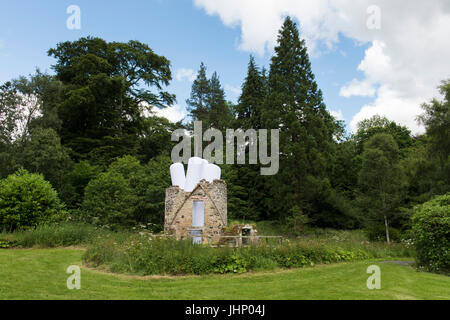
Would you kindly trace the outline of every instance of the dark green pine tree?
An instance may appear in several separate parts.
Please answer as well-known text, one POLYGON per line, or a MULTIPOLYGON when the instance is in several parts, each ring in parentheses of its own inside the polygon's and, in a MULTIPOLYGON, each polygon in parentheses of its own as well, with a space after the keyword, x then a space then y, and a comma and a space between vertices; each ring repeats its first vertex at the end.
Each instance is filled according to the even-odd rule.
POLYGON ((264 102, 266 95, 265 77, 256 65, 254 57, 251 55, 248 67, 248 71, 243 85, 242 86, 242 92, 236 109, 238 126, 243 129, 247 129, 251 128, 256 129, 260 129, 262 125, 261 122, 261 108, 264 102))
MULTIPOLYGON (((262 128, 261 119, 261 111, 267 92, 266 80, 263 73, 257 67, 253 56, 251 56, 249 62, 247 75, 242 86, 242 93, 236 107, 236 115, 235 128, 248 129, 253 129, 257 130, 262 128)), ((239 209, 237 218, 243 219, 258 220, 264 217, 261 215, 267 210, 262 206, 265 192, 264 186, 265 178, 260 175, 260 166, 248 164, 248 155, 247 158, 247 164, 236 166, 238 181, 233 182, 240 186, 242 190, 239 194, 240 200, 247 204, 239 209)), ((247 148, 246 152, 250 151, 247 148)))
POLYGON ((210 83, 206 75, 206 67, 202 61, 197 77, 194 81, 192 86, 190 98, 186 100, 188 106, 188 110, 193 121, 208 121, 209 115, 209 106, 208 106, 210 91, 210 83))
POLYGON ((299 33, 296 23, 287 17, 279 33, 275 54, 272 58, 268 82, 269 93, 263 108, 262 116, 264 125, 269 129, 280 129, 280 170, 278 175, 267 179, 272 191, 265 201, 273 218, 282 217, 295 213, 300 210, 314 219, 314 213, 318 212, 324 199, 324 195, 329 188, 328 178, 333 148, 333 136, 336 127, 333 118, 327 111, 322 99, 322 92, 317 87, 304 40, 300 40, 299 33))
POLYGON ((219 78, 216 72, 214 72, 209 82, 209 92, 208 99, 209 115, 207 125, 207 127, 212 127, 220 130, 224 130, 229 127, 232 119, 232 114, 230 108, 225 99, 225 94, 220 82, 219 78))

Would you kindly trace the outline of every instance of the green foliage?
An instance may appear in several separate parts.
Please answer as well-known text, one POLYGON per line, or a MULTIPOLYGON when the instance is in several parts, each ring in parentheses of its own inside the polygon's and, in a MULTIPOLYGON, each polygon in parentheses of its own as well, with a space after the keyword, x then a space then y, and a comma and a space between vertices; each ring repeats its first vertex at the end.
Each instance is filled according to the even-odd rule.
POLYGON ((262 109, 263 128, 272 129, 280 129, 280 171, 277 176, 265 179, 270 190, 265 196, 270 199, 266 206, 269 212, 270 218, 284 218, 295 204, 300 208, 313 220, 316 213, 321 211, 322 202, 318 201, 329 188, 328 175, 332 161, 333 149, 333 137, 337 128, 334 118, 328 112, 323 101, 322 93, 317 84, 314 76, 304 40, 300 40, 299 31, 296 24, 291 18, 287 17, 279 33, 275 54, 271 60, 270 71, 268 79, 268 94, 262 109))
POLYGON ((139 146, 138 156, 142 163, 146 163, 159 156, 170 156, 172 149, 176 143, 171 141, 171 133, 183 126, 181 123, 174 124, 165 118, 154 116, 155 117, 150 117, 143 120, 143 132, 139 140, 140 145, 139 146))
POLYGON ((50 182, 55 189, 60 192, 63 187, 65 174, 70 171, 72 164, 68 150, 61 146, 60 139, 56 132, 52 129, 43 129, 39 127, 32 131, 30 138, 25 144, 23 151, 20 156, 23 167, 33 173, 38 173, 43 174, 46 180, 50 182))
POLYGON ((266 76, 257 67, 253 56, 251 56, 249 61, 247 75, 243 85, 242 86, 242 93, 239 98, 239 102, 236 108, 236 112, 238 125, 237 126, 244 129, 258 129, 262 128, 261 113, 261 109, 267 94, 266 76))
POLYGON ((244 218, 251 219, 255 217, 252 213, 252 206, 247 206, 248 202, 245 201, 247 196, 247 191, 244 186, 240 183, 239 169, 235 166, 229 165, 221 165, 222 171, 222 179, 227 182, 227 207, 228 215, 230 219, 240 219, 244 218))
POLYGON ((151 223, 153 227, 153 231, 156 232, 163 230, 165 201, 165 189, 171 186, 170 167, 172 163, 171 158, 164 156, 159 156, 148 163, 146 167, 147 183, 145 186, 145 192, 142 193, 142 202, 141 221, 147 224, 151 223))
POLYGON ((427 128, 427 134, 432 138, 432 149, 437 156, 440 157, 443 162, 447 162, 450 154, 450 79, 443 82, 439 88, 440 92, 444 97, 444 101, 438 101, 437 99, 433 99, 430 104, 423 104, 424 114, 419 117, 419 121, 427 128))
POLYGON ((90 242, 96 237, 103 236, 108 234, 106 230, 101 230, 92 225, 77 223, 61 223, 59 224, 51 224, 38 226, 37 228, 33 229, 17 231, 8 235, 16 245, 25 248, 30 248, 34 247, 45 248, 66 247, 71 246, 85 245, 90 242))
POLYGON ((139 224, 152 225, 155 232, 162 230, 164 213, 165 189, 170 186, 170 170, 171 160, 167 157, 160 157, 153 159, 144 167, 137 159, 131 156, 125 156, 114 161, 106 172, 101 174, 89 183, 85 190, 85 195, 82 207, 83 214, 87 221, 96 225, 107 226, 116 229, 122 227, 128 228, 139 224))
POLYGON ((83 260, 90 265, 108 267, 111 271, 144 275, 161 275, 168 274, 172 275, 193 274, 224 273, 241 273, 256 270, 268 270, 276 268, 294 268, 324 264, 364 260, 371 258, 408 257, 412 254, 411 250, 399 244, 393 244, 389 246, 382 244, 371 245, 354 240, 350 242, 336 238, 325 241, 315 236, 308 240, 286 242, 282 245, 268 245, 262 244, 253 246, 238 248, 221 247, 217 248, 193 244, 189 241, 178 241, 173 239, 157 237, 144 233, 140 235, 110 235, 97 239, 89 245, 83 260))
POLYGON ((399 125, 393 121, 388 120, 386 117, 382 117, 378 115, 376 115, 371 118, 361 121, 358 125, 358 130, 354 137, 359 153, 362 153, 364 148, 365 143, 371 139, 374 135, 383 133, 391 135, 395 141, 400 150, 406 149, 412 145, 413 141, 410 130, 405 127, 399 125))
POLYGON ((98 226, 103 226, 115 229, 122 227, 130 227, 135 224, 134 213, 134 208, 137 202, 137 198, 127 180, 119 173, 113 171, 109 171, 99 175, 96 179, 91 181, 86 188, 85 193, 85 197, 82 206, 83 216, 88 222, 98 226))
POLYGON ((49 182, 45 181, 42 175, 32 174, 22 169, 5 179, 0 181, 0 229, 12 230, 32 228, 42 224, 44 224, 60 218, 65 215, 64 207, 60 202, 56 191, 54 190, 49 182))
POLYGON ((197 77, 194 81, 192 86, 190 98, 186 100, 191 117, 195 121, 202 121, 204 129, 213 128, 221 130, 228 128, 231 123, 233 118, 232 111, 229 104, 225 101, 225 94, 220 82, 218 74, 214 72, 209 80, 206 75, 206 67, 202 62, 197 77))
POLYGON ((208 114, 208 110, 209 108, 207 104, 209 93, 210 95, 210 84, 207 78, 206 73, 206 67, 202 61, 197 77, 194 81, 192 86, 190 98, 186 100, 188 106, 188 110, 193 118, 196 120, 206 121, 208 114))
MULTIPOLYGON (((0 178, 4 178, 13 173, 17 169, 18 163, 18 144, 26 138, 26 134, 20 125, 23 125, 26 120, 26 116, 25 97, 21 95, 16 86, 12 82, 7 82, 0 86, 0 160, 0 178)), ((33 112, 30 112, 29 117, 33 117, 33 112)))
POLYGON ((450 273, 450 194, 447 195, 439 196, 421 205, 415 207, 415 212, 412 219, 413 227, 414 242, 417 253, 417 261, 418 265, 430 271, 450 273))
POLYGON ((402 199, 405 186, 405 179, 402 170, 398 165, 398 146, 392 136, 388 134, 381 133, 375 135, 366 142, 363 155, 362 154, 363 162, 359 177, 360 194, 358 200, 361 210, 367 214, 365 218, 367 223, 373 223, 384 224, 386 227, 386 238, 389 243, 389 230, 388 225, 402 199))
MULTIPOLYGON (((380 224, 372 224, 374 223, 370 224, 366 227, 365 232, 369 241, 373 242, 377 242, 386 241, 386 231, 384 225, 380 224)), ((389 232, 390 240, 394 242, 400 242, 402 239, 401 233, 398 229, 390 227, 389 232)))
POLYGON ((66 183, 65 188, 61 194, 61 197, 70 209, 74 209, 78 208, 81 204, 83 200, 85 192, 86 187, 90 181, 95 179, 101 172, 101 168, 98 166, 94 166, 85 161, 81 161, 73 166, 72 171, 68 172, 65 177, 65 181, 66 183))
POLYGON ((15 241, 8 240, 4 240, 0 239, 0 249, 7 249, 12 248, 17 246, 17 242, 15 241))
POLYGON ((130 41, 126 43, 113 42, 109 43, 99 38, 88 37, 72 42, 64 42, 49 50, 49 55, 58 59, 54 67, 57 78, 65 85, 61 93, 64 98, 58 106, 58 116, 61 121, 60 134, 63 144, 73 150, 73 157, 78 160, 86 159, 105 166, 109 165, 112 159, 128 154, 136 154, 138 147, 138 136, 143 133, 144 108, 150 111, 152 106, 163 107, 173 104, 175 97, 162 89, 169 84, 171 78, 170 63, 165 57, 155 54, 151 48, 137 41, 130 41))
POLYGON ((298 206, 294 206, 291 210, 290 215, 287 219, 287 225, 293 236, 299 236, 302 234, 303 230, 305 227, 310 221, 310 220, 307 215, 306 216, 298 206))

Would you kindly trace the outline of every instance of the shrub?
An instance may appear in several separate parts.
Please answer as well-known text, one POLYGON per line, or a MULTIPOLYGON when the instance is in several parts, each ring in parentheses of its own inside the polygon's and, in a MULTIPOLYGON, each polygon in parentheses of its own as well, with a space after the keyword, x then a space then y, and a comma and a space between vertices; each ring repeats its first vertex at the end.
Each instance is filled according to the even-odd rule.
POLYGON ((99 175, 89 183, 85 190, 85 195, 82 206, 83 216, 91 223, 98 225, 108 225, 113 228, 128 227, 142 224, 152 228, 152 232, 160 232, 163 228, 165 189, 170 186, 171 181, 169 168, 172 162, 169 157, 158 157, 152 160, 145 166, 132 156, 125 156, 113 162, 105 173, 99 175))
POLYGON ((430 271, 449 273, 450 269, 450 194, 437 197, 421 205, 415 207, 415 211, 412 219, 413 227, 413 234, 417 257, 417 264, 422 267, 430 271))
POLYGON ((45 181, 42 175, 32 174, 25 170, 21 169, 14 174, 5 179, 0 181, 0 228, 12 231, 18 229, 25 229, 35 227, 41 224, 47 223, 57 219, 65 215, 64 207, 60 202, 56 191, 54 190, 49 182, 45 181))
POLYGON ((134 213, 134 209, 137 199, 127 180, 120 174, 113 171, 109 171, 99 175, 96 179, 91 181, 86 188, 85 193, 85 197, 82 206, 83 215, 88 222, 98 226, 107 226, 116 229, 135 225, 134 213))
POLYGON ((14 247, 18 246, 17 245, 17 242, 15 241, 8 240, 4 240, 0 239, 0 249, 8 249, 14 247))

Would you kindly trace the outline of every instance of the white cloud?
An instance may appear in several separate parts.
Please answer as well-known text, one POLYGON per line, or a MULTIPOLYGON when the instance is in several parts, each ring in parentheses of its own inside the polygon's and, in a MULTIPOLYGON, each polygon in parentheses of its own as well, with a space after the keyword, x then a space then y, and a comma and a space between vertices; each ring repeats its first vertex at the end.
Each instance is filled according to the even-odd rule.
POLYGON ((225 91, 227 91, 232 97, 237 98, 241 95, 241 88, 237 87, 227 84, 225 86, 225 91))
POLYGON ((182 107, 178 105, 173 105, 175 106, 165 108, 163 109, 153 108, 155 115, 166 118, 170 121, 175 123, 176 122, 183 120, 187 115, 187 111, 182 107))
POLYGON ((378 90, 378 98, 373 102, 363 106, 359 112, 354 116, 350 124, 351 131, 356 132, 358 123, 375 115, 381 115, 386 117, 408 127, 414 134, 423 133, 424 129, 416 123, 416 116, 422 113, 420 106, 423 102, 421 98, 413 97, 409 98, 403 97, 399 97, 398 93, 384 86, 378 90))
POLYGON ((371 97, 375 96, 376 90, 372 83, 366 80, 365 81, 361 81, 356 79, 353 79, 350 83, 341 88, 340 92, 339 94, 344 97, 348 98, 352 96, 362 96, 371 97))
POLYGON ((196 79, 196 75, 195 71, 191 69, 182 68, 178 70, 177 69, 176 75, 177 76, 175 76, 178 81, 182 81, 186 80, 190 82, 192 82, 196 79))
POLYGON ((437 87, 442 79, 450 78, 450 65, 447 60, 450 55, 450 2, 446 0, 435 0, 431 1, 413 0, 406 2, 402 0, 317 0, 313 1, 301 0, 229 0, 225 1, 207 0, 194 0, 195 5, 204 9, 209 15, 218 15, 225 25, 242 29, 239 49, 264 54, 267 50, 271 51, 276 42, 277 33, 286 14, 299 19, 301 36, 305 39, 310 52, 317 55, 324 44, 330 50, 335 49, 341 35, 351 38, 358 44, 372 44, 357 68, 363 73, 364 79, 350 79, 340 92, 344 96, 373 96, 375 101, 363 107, 353 119, 352 123, 370 114, 380 114, 407 126, 415 133, 423 131, 414 121, 420 110, 419 105, 437 94, 437 87), (372 30, 367 27, 368 14, 367 10, 372 4, 381 8, 381 30, 372 30))
POLYGON ((340 95, 348 98, 352 96, 361 96, 374 97, 376 93, 376 85, 381 83, 392 74, 392 70, 390 57, 386 56, 384 53, 385 43, 375 40, 370 48, 366 50, 364 59, 356 69, 363 72, 365 76, 364 80, 353 79, 351 82, 341 88, 340 95))
POLYGON ((343 113, 341 109, 337 111, 333 110, 330 110, 330 113, 336 120, 343 121, 345 120, 343 114, 343 113))

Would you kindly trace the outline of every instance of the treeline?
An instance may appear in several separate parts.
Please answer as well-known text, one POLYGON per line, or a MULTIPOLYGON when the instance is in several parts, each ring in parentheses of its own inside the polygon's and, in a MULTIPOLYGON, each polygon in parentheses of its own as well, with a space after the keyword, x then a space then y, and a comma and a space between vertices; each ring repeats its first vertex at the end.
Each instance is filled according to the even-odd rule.
POLYGON ((21 167, 31 172, 43 174, 56 190, 70 212, 100 223, 109 223, 109 216, 115 216, 114 224, 152 223, 161 227, 163 216, 164 189, 170 184, 168 170, 170 153, 175 143, 170 141, 172 132, 179 128, 192 129, 194 120, 203 121, 203 129, 280 129, 280 170, 276 176, 261 176, 260 165, 222 165, 224 179, 228 185, 228 209, 230 218, 252 220, 277 220, 299 230, 305 225, 346 229, 366 228, 371 238, 397 240, 410 229, 410 217, 413 207, 449 190, 450 182, 450 81, 444 81, 440 88, 444 101, 434 100, 423 105, 424 113, 417 119, 426 127, 426 134, 414 137, 407 128, 385 118, 377 116, 361 122, 356 133, 345 136, 344 123, 333 118, 327 110, 313 73, 305 44, 300 38, 297 25, 287 17, 278 35, 278 42, 268 70, 259 67, 251 56, 238 104, 227 101, 217 72, 208 79, 206 66, 202 63, 187 103, 190 116, 187 123, 172 123, 151 113, 154 108, 168 106, 174 103, 176 97, 163 89, 171 82, 170 62, 140 42, 110 43, 98 38, 83 38, 77 41, 61 43, 47 53, 56 59, 53 76, 37 71, 34 75, 5 83, 0 89, 0 175, 3 179, 21 167))

